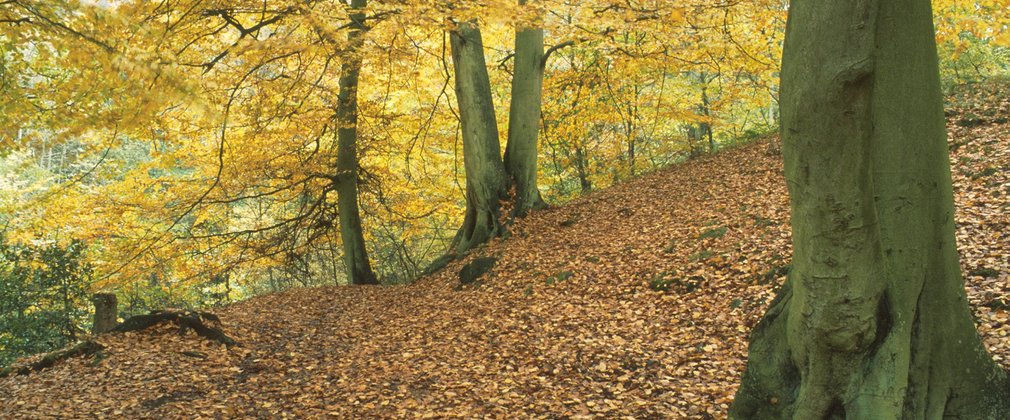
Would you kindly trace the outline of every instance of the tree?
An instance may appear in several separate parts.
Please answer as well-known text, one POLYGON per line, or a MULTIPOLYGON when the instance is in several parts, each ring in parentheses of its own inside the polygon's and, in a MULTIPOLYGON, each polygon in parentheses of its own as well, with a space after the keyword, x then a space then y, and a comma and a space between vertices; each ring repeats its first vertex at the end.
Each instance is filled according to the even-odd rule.
POLYGON ((790 6, 782 69, 781 98, 783 155, 790 192, 795 255, 791 276, 751 336, 748 367, 730 414, 735 418, 1006 418, 1010 413, 1007 374, 989 358, 973 326, 962 283, 955 245, 952 190, 930 2, 926 0, 882 0, 833 2, 795 1, 790 6))
MULTIPOLYGON (((520 23, 515 32, 514 70, 512 78, 508 136, 504 158, 500 155, 500 144, 480 30, 475 21, 460 23, 451 34, 451 44, 464 148, 464 162, 467 180, 467 208, 463 225, 454 241, 456 253, 461 253, 503 233, 502 225, 501 202, 511 198, 513 202, 510 217, 523 217, 533 210, 546 206, 537 187, 538 151, 537 141, 539 132, 542 104, 542 92, 545 64, 548 55, 544 51, 544 29, 520 23)), ((520 6, 527 4, 527 0, 519 0, 520 6)))
MULTIPOLYGON (((504 157, 505 169, 515 190, 514 216, 525 216, 531 210, 546 207, 537 187, 537 161, 538 149, 537 142, 541 116, 542 102, 542 91, 545 65, 544 40, 544 32, 542 28, 519 26, 515 34, 515 52, 509 118, 508 138, 504 157)), ((520 0, 520 4, 525 4, 527 0, 520 0)))
POLYGON ((508 195, 508 184, 500 149, 499 137, 492 99, 488 74, 483 53, 483 44, 480 31, 473 20, 459 24, 449 35, 455 75, 455 86, 462 132, 466 178, 466 210, 463 223, 454 241, 456 253, 462 253, 501 234, 503 230, 501 223, 501 202, 508 195))
POLYGON ((367 0, 351 0, 351 26, 348 36, 349 43, 348 56, 341 67, 337 112, 338 136, 336 189, 338 196, 338 210, 344 262, 349 284, 379 284, 371 268, 363 235, 358 203, 357 110, 357 100, 358 78, 362 61, 358 50, 361 44, 361 34, 365 29, 364 23, 365 15, 361 11, 366 5, 367 0))

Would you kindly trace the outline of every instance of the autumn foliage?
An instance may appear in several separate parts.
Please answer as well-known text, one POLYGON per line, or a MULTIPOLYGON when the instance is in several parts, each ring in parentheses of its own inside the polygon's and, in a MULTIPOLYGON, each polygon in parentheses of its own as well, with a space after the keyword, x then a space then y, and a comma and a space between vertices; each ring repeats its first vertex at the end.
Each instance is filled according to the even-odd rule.
MULTIPOLYGON (((791 266, 788 205, 779 157, 768 153, 772 138, 648 175, 534 215, 518 223, 510 240, 494 242, 480 253, 499 259, 493 269, 473 284, 460 288, 457 272, 468 260, 455 262, 439 274, 400 288, 334 287, 295 290, 254 298, 219 311, 223 330, 243 345, 230 349, 168 325, 144 332, 101 336, 107 357, 74 359, 34 375, 0 380, 0 414, 106 413, 125 416, 318 416, 359 417, 425 415, 582 415, 687 418, 724 417, 745 363, 747 333, 758 320, 791 266)), ((988 350, 1003 367, 1010 367, 1008 265, 1007 172, 985 170, 1010 165, 1010 125, 1000 119, 1010 111, 1005 87, 963 90, 951 98, 949 123, 957 205, 958 238, 969 299, 988 350)))
MULTIPOLYGON (((85 302, 85 292, 116 292, 127 316, 162 307, 206 307, 303 286, 346 285, 337 191, 349 182, 357 186, 360 228, 375 277, 384 284, 413 283, 401 289, 322 288, 264 296, 224 308, 225 330, 249 346, 233 350, 159 331, 100 337, 108 359, 57 365, 44 380, 13 378, 0 385, 1 414, 39 406, 37 398, 52 398, 54 414, 70 406, 116 416, 144 413, 282 414, 395 415, 403 410, 433 413, 545 413, 683 416, 724 415, 741 369, 746 336, 789 267, 788 213, 777 148, 779 72, 788 3, 780 0, 704 1, 531 0, 370 2, 359 11, 340 1, 9 1, 0 8, 0 247, 27 250, 75 250, 74 263, 86 268, 66 301, 85 302), (502 217, 500 236, 451 262, 446 256, 465 217, 467 180, 450 39, 462 21, 479 26, 502 153, 508 136, 517 27, 544 30, 543 92, 537 142, 537 187, 549 207, 524 218, 502 217), (340 160, 338 131, 349 128, 339 109, 342 68, 358 64, 355 172, 340 160), (58 394, 94 378, 112 389, 144 380, 159 384, 115 403, 98 392, 74 396, 58 394), (489 275, 462 287, 454 276, 477 256, 496 259, 489 275), (447 267, 425 278, 425 268, 447 267), (349 17, 361 11, 363 27, 349 17), (207 358, 179 356, 197 350, 207 358)), ((997 361, 1006 364, 1006 249, 1007 100, 1000 84, 965 85, 1006 75, 1010 66, 1010 4, 1005 0, 934 0, 943 79, 948 93, 962 258, 980 327, 997 361)), ((69 307, 73 319, 49 348, 61 346, 86 324, 81 305, 69 307)), ((33 256, 16 266, 46 274, 54 265, 33 256)), ((18 309, 36 317, 56 299, 18 309)), ((515 204, 514 190, 497 203, 506 209, 515 204)), ((0 257, 0 275, 16 265, 0 257)))

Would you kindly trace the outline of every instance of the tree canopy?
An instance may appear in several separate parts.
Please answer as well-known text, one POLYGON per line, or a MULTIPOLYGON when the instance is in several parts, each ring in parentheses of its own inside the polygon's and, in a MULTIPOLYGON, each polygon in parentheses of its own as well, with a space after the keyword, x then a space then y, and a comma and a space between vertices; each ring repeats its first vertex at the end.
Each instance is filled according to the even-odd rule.
MULTIPOLYGON (((860 290, 819 291, 806 284, 787 288, 783 305, 796 306, 788 332, 770 334, 800 356, 787 368, 836 379, 826 360, 852 367, 874 358, 859 353, 885 347, 895 357, 910 355, 892 341, 908 335, 913 311, 905 286, 868 281, 884 273, 895 279, 888 250, 918 249, 890 233, 914 220, 945 227, 943 232, 917 229, 944 254, 943 279, 921 282, 956 289, 950 219, 931 217, 949 210, 950 194, 932 192, 920 213, 878 212, 872 200, 905 203, 920 185, 891 172, 928 176, 944 189, 940 94, 947 93, 956 200, 982 227, 958 233, 975 288, 966 295, 977 314, 990 314, 979 349, 1005 349, 991 340, 1004 330, 999 286, 1006 255, 974 236, 999 239, 1004 162, 999 139, 1007 102, 987 88, 1010 73, 1010 5, 1007 0, 937 1, 916 3, 918 44, 904 44, 881 23, 878 35, 828 19, 794 21, 789 10, 806 10, 858 21, 864 15, 826 12, 855 5, 898 4, 889 0, 810 6, 801 1, 524 0, 444 1, 6 0, 0 8, 0 324, 19 327, 0 332, 0 361, 74 342, 87 326, 87 293, 116 293, 125 318, 157 307, 204 308, 299 286, 417 283, 404 288, 322 288, 351 309, 332 319, 354 336, 405 337, 412 333, 396 325, 376 329, 413 310, 431 311, 416 340, 471 338, 468 322, 487 322, 509 335, 473 344, 473 351, 493 353, 495 339, 520 347, 560 336, 555 360, 497 357, 531 384, 538 373, 579 377, 568 385, 596 389, 589 371, 619 377, 638 403, 664 393, 662 371, 736 381, 742 361, 702 359, 698 354, 724 347, 741 354, 745 337, 785 273, 819 279, 841 270, 820 255, 858 247, 860 290), (920 130, 929 140, 929 167, 893 170, 881 161, 922 151, 899 141, 850 148, 844 141, 920 130), (575 315, 585 319, 613 318, 602 330, 624 342, 654 330, 664 338, 638 347, 584 339, 593 325, 556 323, 531 333, 528 318, 575 315), (858 56, 872 47, 916 65, 929 55, 929 72, 892 65, 880 79, 858 56), (810 329, 843 330, 832 351, 857 341, 844 357, 819 351, 797 320, 813 312, 810 329), (791 262, 784 184, 777 166, 784 151, 793 196, 797 263, 791 262), (861 242, 844 235, 821 252, 822 232, 838 221, 861 232, 861 242), (807 62, 783 59, 788 19, 797 46, 807 42, 807 62), (834 315, 869 321, 866 331, 822 321, 834 315), (915 118, 876 117, 888 109, 927 110, 915 118), (980 107, 957 102, 963 92, 987 96, 980 107), (509 304, 530 301, 530 313, 517 314, 509 304), (819 182, 807 185, 811 155, 819 182), (659 316, 676 319, 667 326, 653 326, 659 316), (620 362, 603 355, 629 350, 620 362), (473 318, 453 314, 479 307, 473 318), (691 343, 682 351, 658 346, 691 343)), ((753 392, 740 410, 782 410, 821 417, 879 390, 848 374, 851 395, 800 382, 770 385, 760 376, 751 389, 804 389, 798 401, 753 392)), ((254 327, 260 305, 234 309, 257 353, 269 348, 267 337, 290 337, 276 325, 254 327)), ((722 383, 698 404, 724 414, 733 388, 722 383)), ((701 410, 647 404, 646 414, 699 415, 701 410)), ((329 299, 300 290, 291 301, 312 302, 316 317, 329 299)), ((452 371, 454 351, 431 351, 440 373, 452 371)), ((317 337, 313 321, 292 313, 292 329, 317 337)), ((367 354, 388 355, 386 344, 360 344, 367 354)), ((970 324, 962 306, 956 316, 929 315, 970 324)), ((958 388, 944 378, 934 378, 939 389, 958 388)), ((546 400, 552 411, 565 411, 562 401, 546 400)), ((216 366, 250 369, 231 359, 216 366)), ((888 9, 887 21, 906 16, 888 9)), ((383 367, 371 379, 386 381, 383 367)))

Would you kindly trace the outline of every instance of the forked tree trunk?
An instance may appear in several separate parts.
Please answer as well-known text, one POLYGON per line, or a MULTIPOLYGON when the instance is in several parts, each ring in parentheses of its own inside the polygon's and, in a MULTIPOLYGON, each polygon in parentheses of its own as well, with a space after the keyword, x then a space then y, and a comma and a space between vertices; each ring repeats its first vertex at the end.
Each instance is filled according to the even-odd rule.
POLYGON ((350 284, 378 284, 378 280, 371 269, 364 240, 358 203, 357 172, 358 165, 357 150, 357 98, 358 78, 361 64, 360 49, 362 32, 365 28, 364 23, 365 15, 359 11, 366 6, 366 0, 352 0, 351 7, 356 11, 350 15, 352 26, 348 36, 349 40, 348 55, 341 67, 337 115, 337 121, 340 125, 337 131, 338 141, 336 186, 341 236, 344 254, 344 262, 350 284))
MULTIPOLYGON (((546 206, 537 187, 537 163, 538 151, 537 144, 541 112, 542 87, 544 74, 544 30, 539 28, 518 28, 515 35, 515 60, 511 91, 508 139, 504 156, 505 169, 515 189, 513 215, 521 217, 527 215, 529 211, 546 206)), ((520 4, 525 4, 526 0, 520 0, 520 4)))
POLYGON ((501 155, 497 126, 480 32, 475 22, 462 22, 449 34, 455 75, 455 92, 457 97, 462 133, 466 179, 466 211, 464 221, 455 238, 455 251, 459 254, 502 234, 501 201, 507 198, 508 181, 501 155))
POLYGON ((752 335, 748 368, 731 410, 732 418, 865 419, 1010 418, 1007 374, 992 361, 979 340, 966 299, 955 246, 952 188, 929 0, 793 1, 790 9, 782 71, 782 126, 783 152, 791 199, 794 246, 793 270, 788 283, 752 335))

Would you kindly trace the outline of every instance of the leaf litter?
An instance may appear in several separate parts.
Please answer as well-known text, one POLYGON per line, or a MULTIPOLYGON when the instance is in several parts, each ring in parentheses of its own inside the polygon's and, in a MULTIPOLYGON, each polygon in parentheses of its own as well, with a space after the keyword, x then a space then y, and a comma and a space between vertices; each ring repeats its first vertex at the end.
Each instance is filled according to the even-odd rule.
MULTIPOLYGON (((745 365, 747 338, 789 270, 791 250, 788 200, 779 156, 771 151, 778 139, 771 138, 695 159, 588 195, 563 206, 540 211, 514 225, 509 239, 497 240, 436 273, 407 286, 331 287, 292 290, 258 297, 220 309, 223 330, 242 344, 228 348, 165 324, 140 332, 102 335, 95 340, 105 348, 101 358, 73 358, 36 374, 0 379, 0 417, 189 418, 267 417, 272 418, 426 418, 491 417, 724 418, 745 365), (457 274, 463 265, 478 257, 497 257, 494 267, 472 284, 460 286, 457 274)), ((1006 85, 985 89, 964 89, 949 98, 948 122, 957 210, 957 237, 969 300, 986 346, 998 362, 1010 369, 1010 126, 1004 117, 1010 114, 1006 85)))

